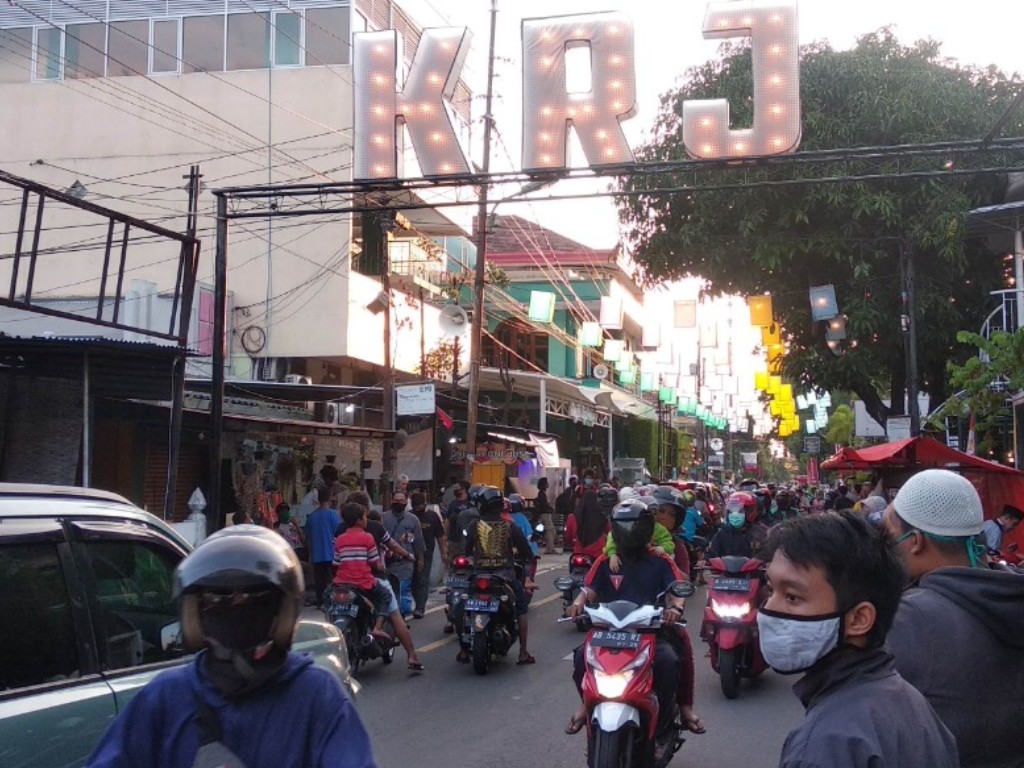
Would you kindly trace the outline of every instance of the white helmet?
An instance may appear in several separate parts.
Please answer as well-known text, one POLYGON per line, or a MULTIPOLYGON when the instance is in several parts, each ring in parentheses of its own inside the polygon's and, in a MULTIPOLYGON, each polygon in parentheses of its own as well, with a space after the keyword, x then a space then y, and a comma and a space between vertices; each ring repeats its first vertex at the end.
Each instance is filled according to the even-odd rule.
POLYGON ((639 495, 638 491, 632 487, 627 486, 620 489, 618 495, 620 504, 629 501, 638 497, 639 495))

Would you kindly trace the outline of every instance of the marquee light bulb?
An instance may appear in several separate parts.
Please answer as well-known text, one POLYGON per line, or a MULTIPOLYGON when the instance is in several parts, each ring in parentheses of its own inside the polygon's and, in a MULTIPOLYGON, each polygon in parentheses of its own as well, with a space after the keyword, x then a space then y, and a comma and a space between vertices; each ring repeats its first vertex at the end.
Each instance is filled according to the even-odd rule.
POLYGON ((779 75, 775 74, 769 77, 769 81, 772 85, 777 86, 782 83, 782 79, 779 75))
POLYGON ((611 65, 616 66, 620 65, 622 62, 622 57, 618 55, 614 55, 610 57, 609 62, 611 65))

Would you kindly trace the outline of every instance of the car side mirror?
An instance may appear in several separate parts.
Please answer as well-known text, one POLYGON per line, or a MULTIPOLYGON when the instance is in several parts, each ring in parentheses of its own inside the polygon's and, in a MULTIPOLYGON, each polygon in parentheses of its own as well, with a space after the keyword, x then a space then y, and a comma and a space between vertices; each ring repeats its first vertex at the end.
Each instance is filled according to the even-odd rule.
POLYGON ((176 621, 172 623, 164 626, 160 630, 161 647, 163 651, 180 650, 184 648, 182 636, 182 631, 180 622, 176 621))
POLYGON ((696 590, 695 586, 690 581, 676 581, 668 587, 667 592, 676 598, 683 599, 689 598, 695 594, 696 590))

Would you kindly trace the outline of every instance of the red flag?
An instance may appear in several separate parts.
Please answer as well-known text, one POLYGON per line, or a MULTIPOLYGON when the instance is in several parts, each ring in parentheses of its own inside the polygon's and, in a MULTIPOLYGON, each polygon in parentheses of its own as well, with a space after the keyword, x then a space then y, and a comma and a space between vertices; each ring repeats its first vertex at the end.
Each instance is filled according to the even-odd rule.
POLYGON ((453 427, 454 423, 452 417, 440 408, 436 406, 435 409, 435 415, 441 422, 444 425, 445 429, 450 431, 453 427))

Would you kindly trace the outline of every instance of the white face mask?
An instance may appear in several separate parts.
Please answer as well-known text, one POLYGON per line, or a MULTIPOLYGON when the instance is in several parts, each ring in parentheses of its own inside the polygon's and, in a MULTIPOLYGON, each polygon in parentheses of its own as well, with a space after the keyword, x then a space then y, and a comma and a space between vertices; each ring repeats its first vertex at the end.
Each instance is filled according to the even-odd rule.
POLYGON ((768 610, 762 608, 757 615, 761 651, 767 663, 777 672, 784 674, 793 674, 804 672, 838 646, 842 629, 842 613, 821 616, 805 617, 768 610))

